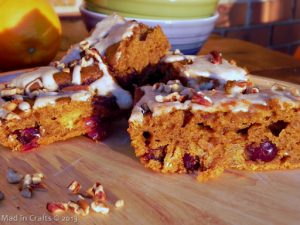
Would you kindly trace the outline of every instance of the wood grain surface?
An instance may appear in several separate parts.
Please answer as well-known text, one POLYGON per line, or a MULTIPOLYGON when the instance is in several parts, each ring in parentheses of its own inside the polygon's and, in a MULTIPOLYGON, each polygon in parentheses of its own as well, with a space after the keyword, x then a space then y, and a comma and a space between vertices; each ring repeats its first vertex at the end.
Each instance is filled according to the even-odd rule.
MULTIPOLYGON (((114 125, 115 134, 102 143, 95 143, 84 137, 74 138, 70 140, 40 147, 37 151, 26 153, 13 153, 0 146, 0 190, 5 193, 6 199, 0 203, 0 224, 81 224, 85 225, 94 224, 132 225, 173 224, 220 224, 244 225, 265 224, 299 224, 300 218, 300 170, 260 172, 226 171, 220 178, 211 180, 206 183, 198 183, 193 175, 165 175, 153 172, 144 168, 134 156, 126 129, 127 125, 125 121, 114 125), (74 180, 78 180, 85 188, 90 187, 94 182, 99 181, 103 184, 108 196, 111 213, 106 216, 94 213, 86 217, 76 216, 70 213, 54 216, 46 211, 46 203, 50 201, 67 201, 73 198, 67 192, 67 185, 74 180), (39 171, 45 174, 48 192, 35 192, 33 199, 26 199, 22 198, 16 186, 8 184, 5 179, 7 167, 11 167, 23 173, 31 173, 39 171), (113 203, 118 199, 125 199, 125 206, 120 209, 114 208, 113 203), (17 221, 3 222, 6 215, 17 219, 17 221), (74 222, 64 222, 69 219, 74 222)), ((271 79, 262 79, 254 76, 253 81, 270 85, 275 82, 280 83, 271 79)), ((294 87, 300 87, 292 83, 294 87)))

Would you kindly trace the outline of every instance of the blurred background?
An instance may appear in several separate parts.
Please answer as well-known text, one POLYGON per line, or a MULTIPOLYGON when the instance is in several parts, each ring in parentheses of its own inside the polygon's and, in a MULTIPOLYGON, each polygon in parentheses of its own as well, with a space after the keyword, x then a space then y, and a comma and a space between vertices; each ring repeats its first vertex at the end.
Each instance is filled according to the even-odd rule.
POLYGON ((127 18, 132 18, 153 27, 160 24, 174 49, 179 49, 186 54, 196 54, 213 32, 217 36, 211 38, 220 38, 220 36, 245 40, 280 52, 293 55, 300 60, 300 0, 165 0, 24 0, 20 1, 6 0, 1 0, 0 8, 1 12, 0 17, 0 44, 2 51, 7 54, 0 54, 0 71, 4 71, 46 65, 52 60, 57 60, 61 58, 72 44, 79 42, 88 36, 88 29, 94 28, 95 24, 114 11, 127 18))
MULTIPOLYGON (((220 0, 218 7, 218 12, 220 13, 220 17, 215 28, 214 33, 227 37, 242 39, 248 41, 285 53, 293 55, 298 47, 300 46, 300 0, 220 0)), ((63 29, 68 29, 68 21, 76 22, 76 18, 80 17, 78 6, 81 4, 82 0, 48 0, 55 8, 56 12, 58 12, 63 23, 63 29)), ((62 45, 68 45, 68 37, 63 37, 62 45)))

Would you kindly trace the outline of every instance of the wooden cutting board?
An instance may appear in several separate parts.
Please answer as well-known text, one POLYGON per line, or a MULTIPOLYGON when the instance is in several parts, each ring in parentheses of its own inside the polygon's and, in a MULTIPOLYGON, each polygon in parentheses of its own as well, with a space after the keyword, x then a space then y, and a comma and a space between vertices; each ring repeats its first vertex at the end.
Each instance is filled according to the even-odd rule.
MULTIPOLYGON (((198 183, 193 175, 164 175, 153 172, 144 168, 135 157, 126 130, 126 121, 115 125, 115 134, 102 143, 95 143, 83 136, 66 141, 40 147, 37 151, 26 153, 13 153, 0 146, 0 190, 5 193, 6 199, 0 203, 0 224, 75 224, 108 224, 119 225, 128 224, 132 225, 155 224, 220 224, 248 225, 259 224, 300 224, 300 170, 261 172, 254 173, 238 171, 226 171, 220 178, 203 183, 198 183), (46 203, 50 201, 67 201, 73 198, 68 193, 66 188, 72 180, 77 180, 86 188, 90 187, 96 181, 103 183, 111 209, 110 215, 104 215, 92 213, 86 217, 76 216, 70 213, 54 216, 46 211, 46 203), (45 174, 48 187, 48 192, 35 192, 33 199, 25 199, 21 197, 16 186, 8 184, 5 178, 7 167, 11 167, 23 173, 31 173, 39 171, 45 174), (125 199, 125 206, 120 209, 114 208, 113 203, 118 199, 125 199), (9 218, 19 221, 5 222, 4 220, 9 218), (66 220, 75 222, 64 222, 66 220)), ((269 85, 275 82, 280 83, 282 82, 269 79, 253 77, 254 82, 269 85)), ((292 84, 283 83, 290 86, 300 87, 292 84)))

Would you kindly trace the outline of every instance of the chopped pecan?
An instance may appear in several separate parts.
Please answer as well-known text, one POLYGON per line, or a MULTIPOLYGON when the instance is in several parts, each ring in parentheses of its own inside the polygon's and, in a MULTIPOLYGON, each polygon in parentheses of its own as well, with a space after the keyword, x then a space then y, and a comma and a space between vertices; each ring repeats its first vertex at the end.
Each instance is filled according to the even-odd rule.
POLYGON ((284 91, 288 88, 287 87, 281 84, 273 84, 271 88, 272 91, 280 91, 278 92, 282 91, 284 91))
POLYGON ((209 59, 211 63, 216 64, 222 64, 222 53, 221 53, 217 51, 211 51, 209 54, 209 59))
POLYGON ((123 199, 120 199, 115 202, 115 206, 116 208, 120 208, 124 207, 124 205, 125 203, 123 199))
POLYGON ((17 107, 18 105, 16 103, 12 102, 8 102, 4 104, 3 107, 5 110, 10 111, 14 111, 17 107))
POLYGON ((91 207, 94 212, 103 214, 105 215, 109 213, 110 209, 105 203, 95 201, 91 203, 91 207))
POLYGON ((10 113, 6 115, 6 120, 9 120, 18 119, 16 120, 20 119, 20 116, 15 113, 10 113))
POLYGON ((88 198, 92 198, 97 201, 104 202, 106 201, 106 195, 104 191, 103 186, 99 183, 101 182, 96 182, 93 186, 86 191, 86 193, 84 193, 84 197, 88 198))
POLYGON ((81 188, 81 186, 79 182, 74 180, 68 187, 69 192, 72 194, 78 194, 81 188))
POLYGON ((25 93, 31 93, 35 91, 38 91, 44 88, 44 86, 42 80, 39 78, 38 78, 34 80, 33 81, 26 85, 25 89, 25 93))
POLYGON ((44 183, 40 182, 42 183, 33 184, 32 183, 30 187, 32 188, 32 190, 37 191, 47 191, 47 187, 44 183))
POLYGON ((151 111, 147 103, 143 103, 140 108, 141 108, 141 111, 143 115, 145 115, 149 113, 151 113, 151 111))
POLYGON ((65 64, 59 61, 55 61, 52 63, 50 64, 60 70, 64 69, 65 68, 65 64))
POLYGON ((188 99, 192 98, 196 93, 194 89, 190 88, 184 88, 180 93, 181 96, 184 96, 188 99))
POLYGON ((247 89, 248 87, 249 89, 252 85, 252 83, 247 81, 228 81, 225 86, 225 91, 228 95, 229 94, 244 93, 247 89))
POLYGON ((3 89, 0 91, 1 96, 10 96, 18 94, 21 94, 22 92, 22 90, 18 88, 14 87, 7 87, 3 89))
POLYGON ((213 105, 212 101, 209 97, 202 94, 202 93, 199 92, 193 96, 191 100, 192 102, 193 103, 194 103, 205 106, 211 106, 213 105))
POLYGON ((181 95, 177 92, 174 92, 166 96, 158 95, 155 97, 155 100, 158 102, 172 102, 176 101, 183 102, 185 101, 186 97, 181 95))
POLYGON ((255 94, 260 92, 258 88, 254 87, 250 87, 252 88, 247 88, 246 92, 244 93, 249 94, 255 94))
POLYGON ((74 213, 78 215, 85 216, 89 214, 90 208, 89 204, 85 201, 86 200, 81 199, 76 202, 70 201, 68 204, 68 208, 74 212, 74 213))
POLYGON ((16 171, 11 168, 8 168, 6 177, 8 182, 8 183, 12 184, 16 184, 20 183, 23 178, 23 175, 20 174, 16 171))
POLYGON ((23 188, 20 192, 22 197, 27 198, 31 198, 33 193, 33 191, 31 187, 25 187, 27 188, 23 188))
POLYGON ((88 57, 90 57, 94 59, 95 61, 99 62, 101 61, 101 57, 97 49, 95 48, 89 48, 91 49, 86 49, 85 51, 85 55, 88 57))
POLYGON ((77 212, 79 208, 79 206, 76 202, 72 201, 70 201, 66 204, 68 205, 68 209, 69 209, 74 212, 77 212))
POLYGON ((167 82, 167 85, 165 85, 165 92, 169 93, 172 92, 178 92, 182 91, 184 87, 183 86, 179 80, 171 80, 167 82), (170 92, 167 92, 168 91, 170 92))
POLYGON ((52 203, 47 203, 46 208, 49 211, 47 212, 54 213, 59 213, 66 212, 68 209, 68 204, 59 202, 54 202, 52 203))
POLYGON ((36 173, 32 175, 32 183, 34 184, 38 184, 42 182, 42 179, 44 179, 44 175, 41 173, 36 173))
POLYGON ((300 93, 299 89, 295 88, 292 88, 291 91, 292 95, 296 97, 300 97, 300 93))
POLYGON ((81 50, 85 50, 89 48, 90 46, 90 45, 88 41, 84 40, 85 41, 81 41, 79 44, 79 46, 81 50))
POLYGON ((162 83, 155 83, 152 88, 154 90, 158 92, 162 92, 164 89, 164 84, 162 83))

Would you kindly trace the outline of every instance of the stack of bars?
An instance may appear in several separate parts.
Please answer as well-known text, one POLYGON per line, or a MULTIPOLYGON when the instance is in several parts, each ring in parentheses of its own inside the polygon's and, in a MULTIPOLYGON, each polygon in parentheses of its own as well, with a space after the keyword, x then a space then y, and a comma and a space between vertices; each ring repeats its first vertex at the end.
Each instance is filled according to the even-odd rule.
POLYGON ((135 21, 127 21, 117 15, 111 15, 97 25, 91 36, 73 46, 61 60, 21 75, 1 86, 0 113, 0 143, 16 151, 26 151, 47 144, 81 135, 86 135, 95 140, 100 140, 109 134, 109 122, 126 116, 131 112, 128 129, 136 155, 147 168, 164 173, 198 173, 198 180, 203 181, 221 174, 226 169, 253 170, 287 169, 300 167, 300 115, 299 110, 300 96, 299 92, 277 84, 270 87, 257 87, 248 80, 248 71, 237 66, 234 62, 223 59, 220 53, 213 51, 209 55, 199 56, 184 55, 177 51, 171 52, 169 42, 160 27, 151 28, 135 21))
POLYGON ((111 15, 97 25, 91 36, 80 43, 73 46, 61 60, 46 67, 42 67, 17 77, 10 82, 2 85, 1 89, 0 110, 1 125, 0 130, 0 140, 1 144, 17 151, 26 151, 41 145, 85 134, 95 140, 99 140, 107 135, 108 129, 107 122, 124 115, 132 108, 132 96, 128 90, 132 89, 132 84, 146 82, 146 74, 150 74, 157 63, 169 50, 169 42, 159 27, 150 28, 135 21, 127 21, 117 15, 111 15))

